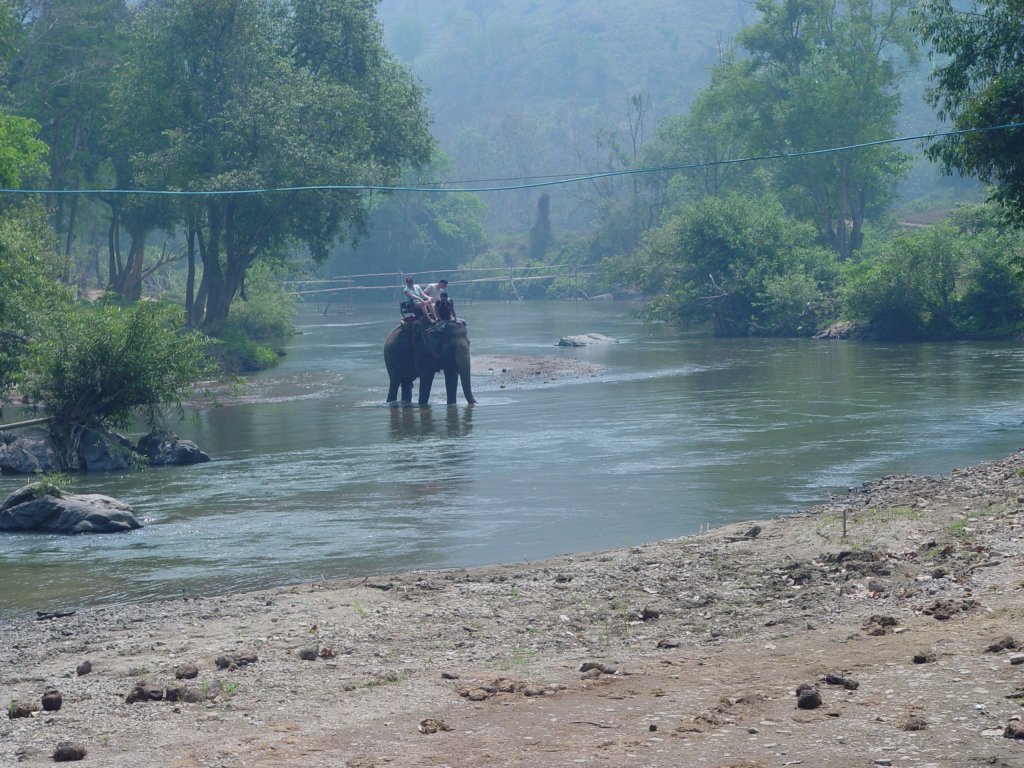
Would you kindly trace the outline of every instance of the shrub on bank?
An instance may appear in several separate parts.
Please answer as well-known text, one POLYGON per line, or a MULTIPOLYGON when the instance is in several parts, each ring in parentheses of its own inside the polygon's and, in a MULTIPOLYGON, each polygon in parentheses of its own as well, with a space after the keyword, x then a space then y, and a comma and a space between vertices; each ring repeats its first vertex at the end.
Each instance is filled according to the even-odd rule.
POLYGON ((51 418, 51 433, 64 450, 74 450, 82 430, 123 428, 136 417, 142 417, 152 429, 163 425, 165 408, 181 409, 181 397, 210 370, 203 335, 184 329, 181 309, 154 302, 144 302, 127 308, 105 305, 77 306, 53 318, 51 329, 30 344, 28 368, 20 388, 27 404, 51 418))

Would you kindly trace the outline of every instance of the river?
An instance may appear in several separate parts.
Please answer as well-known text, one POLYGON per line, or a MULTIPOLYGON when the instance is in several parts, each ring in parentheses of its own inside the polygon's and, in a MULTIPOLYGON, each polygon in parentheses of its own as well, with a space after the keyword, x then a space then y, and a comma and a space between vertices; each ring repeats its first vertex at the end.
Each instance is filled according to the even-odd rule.
MULTIPOLYGON (((301 312, 300 330, 278 368, 251 378, 237 391, 189 408, 175 430, 215 457, 206 465, 74 477, 71 491, 107 493, 133 504, 145 527, 129 534, 104 536, 1 535, 0 544, 0 616, 160 597, 203 594, 404 569, 425 569, 530 560, 557 554, 618 547, 698 532, 703 527, 791 512, 874 478, 893 473, 937 474, 1015 451, 1024 438, 1024 347, 1010 343, 886 344, 800 340, 725 340, 635 320, 635 306, 616 302, 528 302, 460 306, 469 322, 474 354, 570 356, 605 366, 599 378, 545 380, 528 389, 500 389, 484 370, 473 379, 478 405, 445 407, 443 377, 435 381, 433 409, 387 409, 381 343, 398 317, 393 305, 301 312), (618 344, 580 348, 556 347, 559 337, 596 331, 618 339, 618 344)), ((26 479, 1 477, 0 493, 7 494, 26 479)))

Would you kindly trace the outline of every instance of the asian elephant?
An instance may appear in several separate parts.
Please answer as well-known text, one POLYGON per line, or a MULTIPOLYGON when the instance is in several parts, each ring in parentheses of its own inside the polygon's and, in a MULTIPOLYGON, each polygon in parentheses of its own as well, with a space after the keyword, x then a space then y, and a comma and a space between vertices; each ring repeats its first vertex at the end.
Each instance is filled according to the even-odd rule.
POLYGON ((427 406, 435 373, 444 370, 448 405, 455 405, 459 380, 467 403, 472 404, 476 402, 472 393, 470 369, 470 342, 465 326, 454 322, 445 324, 440 328, 431 328, 423 320, 409 320, 401 322, 387 337, 384 347, 384 358, 389 377, 388 403, 395 403, 401 387, 401 403, 412 403, 412 380, 419 378, 419 405, 427 406))

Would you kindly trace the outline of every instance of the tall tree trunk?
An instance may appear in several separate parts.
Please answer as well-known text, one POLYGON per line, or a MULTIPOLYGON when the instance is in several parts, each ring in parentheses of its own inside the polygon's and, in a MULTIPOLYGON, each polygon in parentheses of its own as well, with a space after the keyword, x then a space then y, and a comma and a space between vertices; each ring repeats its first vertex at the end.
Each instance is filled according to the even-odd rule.
POLYGON ((96 287, 101 290, 104 286, 102 279, 102 274, 100 264, 100 252, 101 248, 99 239, 99 230, 98 219, 93 219, 92 231, 89 240, 92 244, 92 265, 94 273, 96 287))
POLYGON ((842 184, 840 191, 836 214, 836 236, 835 248, 838 254, 840 260, 846 260, 849 256, 847 223, 848 203, 848 196, 846 186, 842 184))
POLYGON ((188 320, 189 327, 198 328, 203 324, 205 317, 205 310, 207 301, 209 284, 208 279, 210 272, 205 266, 207 262, 208 245, 203 235, 203 229, 197 216, 196 227, 194 232, 199 250, 200 259, 204 265, 203 273, 188 320))
POLYGON ((120 279, 118 265, 118 259, 116 258, 117 242, 118 241, 117 232, 119 225, 119 216, 116 206, 112 206, 110 224, 108 228, 108 272, 107 289, 114 289, 120 279))
POLYGON ((204 275, 202 283, 206 286, 205 309, 202 325, 203 330, 212 335, 217 335, 223 328, 227 315, 227 310, 224 298, 224 271, 220 263, 220 250, 223 227, 222 214, 218 200, 208 199, 206 206, 209 235, 206 248, 202 251, 204 275))
POLYGON ((860 250, 862 246, 864 237, 863 228, 867 203, 864 191, 862 189, 857 191, 857 204, 852 214, 852 227, 849 248, 851 256, 855 252, 860 250))
POLYGON ((130 301, 136 301, 141 298, 142 278, 145 254, 145 247, 146 233, 144 228, 139 227, 130 230, 131 243, 120 289, 121 296, 130 301))
POLYGON ((66 236, 64 253, 65 257, 65 282, 69 282, 72 259, 72 248, 74 241, 74 236, 78 207, 78 195, 73 195, 70 203, 70 207, 68 215, 68 227, 66 236))
POLYGON ((186 321, 189 326, 193 326, 195 298, 194 294, 195 288, 195 261, 196 231, 194 218, 190 215, 187 225, 187 268, 185 302, 185 311, 186 321))

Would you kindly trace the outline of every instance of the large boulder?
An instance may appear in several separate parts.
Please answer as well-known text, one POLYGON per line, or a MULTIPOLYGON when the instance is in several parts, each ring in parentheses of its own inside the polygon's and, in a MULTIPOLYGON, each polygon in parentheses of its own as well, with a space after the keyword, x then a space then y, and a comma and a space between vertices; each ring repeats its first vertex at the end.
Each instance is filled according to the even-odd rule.
POLYGON ((0 431, 0 473, 9 474, 33 474, 57 471, 59 467, 57 456, 47 430, 35 427, 14 432, 0 431))
POLYGON ((130 531, 141 527, 130 505, 116 499, 98 494, 39 494, 38 484, 33 484, 17 490, 8 496, 0 506, 0 531, 14 531, 76 534, 83 533, 113 533, 130 531))
POLYGON ((14 432, 0 431, 0 474, 36 474, 60 471, 76 472, 81 471, 98 472, 120 471, 138 466, 141 458, 151 466, 176 465, 187 465, 211 461, 210 456, 198 448, 194 442, 180 439, 169 432, 154 432, 140 439, 137 446, 121 435, 104 429, 85 429, 80 434, 76 450, 67 452, 62 463, 59 452, 48 430, 40 428, 28 428, 14 432))
POLYGON ((58 471, 116 471, 126 469, 134 465, 135 455, 131 443, 123 436, 105 430, 85 429, 81 434, 78 445, 78 450, 68 457, 68 466, 63 466, 53 439, 48 430, 37 427, 13 432, 0 432, 0 472, 11 474, 34 474, 58 471))
POLYGON ((79 467, 69 467, 69 469, 91 471, 118 471, 130 468, 135 465, 135 455, 131 442, 121 435, 104 429, 85 429, 81 435, 77 457, 80 463, 79 467))
POLYGON ((181 439, 169 432, 153 432, 140 439, 136 448, 137 452, 148 459, 150 466, 175 465, 188 465, 211 461, 210 456, 201 450, 194 442, 181 439))

